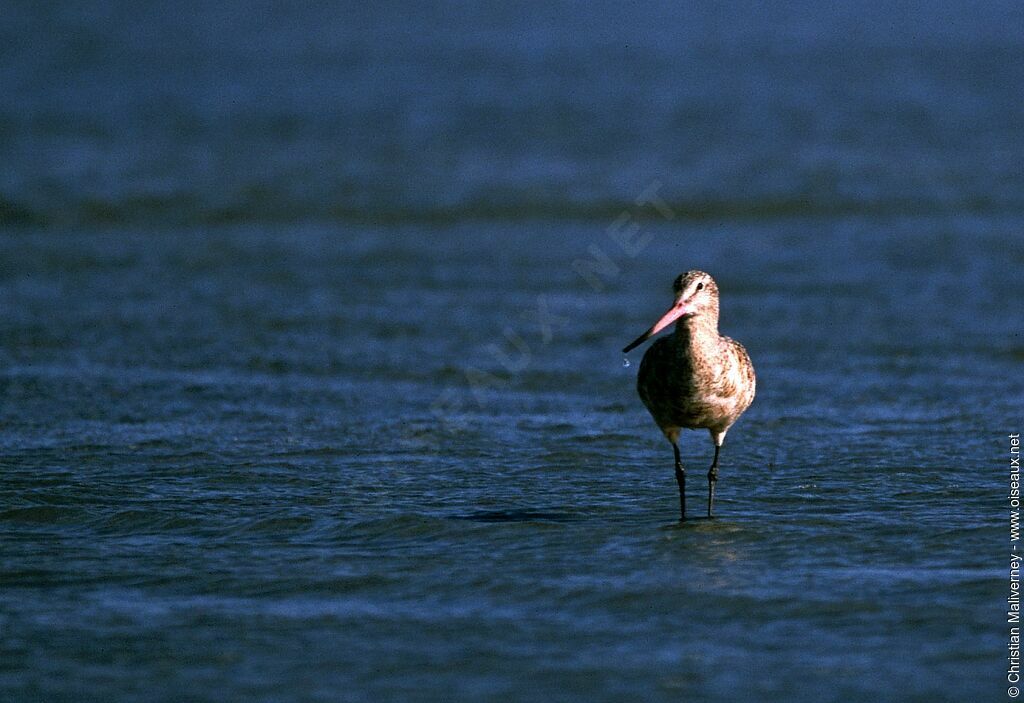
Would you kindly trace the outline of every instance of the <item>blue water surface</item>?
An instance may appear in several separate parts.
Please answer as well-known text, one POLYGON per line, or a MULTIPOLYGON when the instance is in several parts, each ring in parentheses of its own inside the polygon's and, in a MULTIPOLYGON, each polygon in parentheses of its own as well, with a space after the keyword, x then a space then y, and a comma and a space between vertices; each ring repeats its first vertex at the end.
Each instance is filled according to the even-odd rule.
MULTIPOLYGON (((468 4, 14 3, 0 15, 0 616, 0 699, 15 701, 976 701, 1006 696, 1009 434, 1021 430, 1020 270, 1024 260, 1024 12, 1018 2, 950 3, 525 3, 512 8, 468 4), (671 449, 646 414, 619 350, 669 306, 673 277, 692 267, 713 273, 722 292, 721 331, 745 343, 758 372, 758 396, 723 448, 716 518, 679 525, 671 449)), ((712 446, 705 432, 683 435, 693 515, 699 515, 712 446)))

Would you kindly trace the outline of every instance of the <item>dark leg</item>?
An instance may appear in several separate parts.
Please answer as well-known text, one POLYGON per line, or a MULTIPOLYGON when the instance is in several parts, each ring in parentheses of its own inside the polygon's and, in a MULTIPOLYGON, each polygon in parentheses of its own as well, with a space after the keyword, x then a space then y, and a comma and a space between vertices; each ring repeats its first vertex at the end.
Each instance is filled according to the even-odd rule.
POLYGON ((673 446, 675 457, 675 474, 679 490, 681 522, 686 520, 685 487, 685 470, 682 464, 679 449, 677 444, 673 441, 673 446))
POLYGON ((709 490, 708 497, 708 518, 713 517, 713 508, 715 488, 718 477, 718 463, 719 459, 720 445, 716 444, 713 462, 709 470, 708 475, 709 490))

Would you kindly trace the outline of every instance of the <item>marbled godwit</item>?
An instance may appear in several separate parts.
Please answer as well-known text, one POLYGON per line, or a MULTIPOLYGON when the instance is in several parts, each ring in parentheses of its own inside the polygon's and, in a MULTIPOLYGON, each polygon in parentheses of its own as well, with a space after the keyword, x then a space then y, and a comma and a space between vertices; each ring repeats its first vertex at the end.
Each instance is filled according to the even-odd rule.
POLYGON ((638 372, 637 391, 656 423, 673 446, 675 457, 675 473, 679 489, 681 520, 686 518, 685 493, 685 474, 677 442, 681 429, 708 429, 715 446, 714 458, 708 473, 708 517, 712 517, 715 486, 718 475, 719 453, 727 431, 752 402, 755 394, 755 373, 747 352, 739 342, 718 333, 719 295, 717 285, 709 274, 694 270, 680 275, 673 284, 675 303, 651 328, 622 350, 627 353, 678 319, 674 334, 658 340, 645 352, 638 372))

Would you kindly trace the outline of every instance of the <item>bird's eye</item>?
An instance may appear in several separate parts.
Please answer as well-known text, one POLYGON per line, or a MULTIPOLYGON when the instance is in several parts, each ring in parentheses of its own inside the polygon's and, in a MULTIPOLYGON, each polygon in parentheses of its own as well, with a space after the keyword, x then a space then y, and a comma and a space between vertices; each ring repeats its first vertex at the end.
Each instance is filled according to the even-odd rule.
POLYGON ((704 286, 703 281, 696 286, 696 290, 702 290, 704 286))

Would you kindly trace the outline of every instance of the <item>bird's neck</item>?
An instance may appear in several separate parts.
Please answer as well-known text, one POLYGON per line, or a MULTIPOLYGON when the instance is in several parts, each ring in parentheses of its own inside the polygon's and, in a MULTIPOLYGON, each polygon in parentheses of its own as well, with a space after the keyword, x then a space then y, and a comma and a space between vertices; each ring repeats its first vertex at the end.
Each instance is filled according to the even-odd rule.
POLYGON ((674 335, 674 341, 680 352, 690 357, 708 355, 717 350, 720 338, 717 325, 717 320, 702 315, 690 318, 684 319, 676 323, 674 335))

